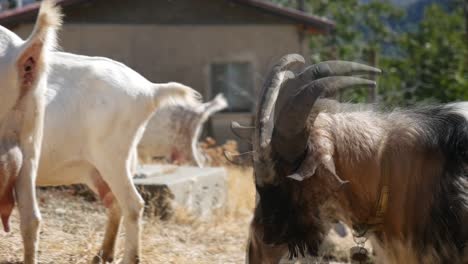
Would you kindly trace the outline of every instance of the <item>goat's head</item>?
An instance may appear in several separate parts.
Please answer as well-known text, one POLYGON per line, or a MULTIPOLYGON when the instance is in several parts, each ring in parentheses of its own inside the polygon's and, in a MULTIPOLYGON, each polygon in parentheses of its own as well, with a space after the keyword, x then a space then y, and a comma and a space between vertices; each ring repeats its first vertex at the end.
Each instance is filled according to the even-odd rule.
MULTIPOLYGON (((341 61, 328 61, 307 67, 298 73, 294 73, 292 69, 304 65, 304 59, 298 55, 287 55, 273 68, 260 93, 257 109, 253 139, 255 183, 258 195, 254 218, 251 227, 251 240, 250 251, 258 248, 253 241, 261 241, 268 247, 288 246, 291 256, 317 253, 318 249, 327 230, 327 226, 320 216, 320 207, 325 201, 327 193, 336 190, 336 183, 343 184, 335 174, 332 156, 315 153, 322 142, 314 142, 314 137, 310 135, 310 129, 321 110, 316 101, 322 96, 329 96, 341 89, 357 85, 374 86, 375 82, 347 75, 355 74, 378 73, 378 69, 356 63, 341 61), (295 174, 306 158, 309 175, 305 177, 295 174), (316 188, 310 188, 311 180, 316 188)), ((255 258, 251 252, 249 258, 255 258)))
POLYGON ((60 25, 61 17, 60 13, 54 6, 53 1, 44 1, 41 8, 34 30, 29 38, 25 42, 11 31, 1 26, 0 27, 0 90, 2 95, 0 98, 0 121, 13 108, 17 105, 19 100, 27 94, 34 91, 41 86, 45 86, 45 81, 42 74, 45 70, 46 65, 45 61, 47 52, 55 45, 55 30, 60 25))

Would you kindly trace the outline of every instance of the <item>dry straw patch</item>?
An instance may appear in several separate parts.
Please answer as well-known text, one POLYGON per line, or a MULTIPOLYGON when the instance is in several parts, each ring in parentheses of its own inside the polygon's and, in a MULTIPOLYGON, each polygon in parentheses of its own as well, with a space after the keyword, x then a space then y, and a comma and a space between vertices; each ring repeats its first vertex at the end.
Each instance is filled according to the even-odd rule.
MULTIPOLYGON (((229 202, 226 209, 217 213, 212 219, 201 221, 184 212, 178 211, 175 217, 170 221, 161 221, 152 217, 145 216, 143 225, 144 229, 142 236, 142 263, 243 263, 248 226, 255 196, 252 180, 251 169, 227 168, 229 175, 229 191, 228 196, 229 202)), ((100 202, 90 202, 83 197, 74 195, 69 189, 60 190, 61 189, 42 189, 38 192, 43 220, 41 231, 41 237, 39 259, 39 263, 87 263, 98 250, 103 237, 106 219, 105 210, 100 202)), ((0 263, 18 263, 22 258, 22 249, 17 210, 12 214, 12 231, 8 233, 0 232, 0 263)), ((117 261, 122 259, 123 245, 121 238, 118 247, 117 261)), ((119 237, 123 238, 124 234, 122 231, 119 237)))

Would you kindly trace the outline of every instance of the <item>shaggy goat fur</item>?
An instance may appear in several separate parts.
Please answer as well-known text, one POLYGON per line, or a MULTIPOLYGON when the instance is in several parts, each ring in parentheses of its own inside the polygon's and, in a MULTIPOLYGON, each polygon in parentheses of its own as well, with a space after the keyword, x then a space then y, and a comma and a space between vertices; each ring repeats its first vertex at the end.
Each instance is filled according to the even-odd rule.
POLYGON ((468 179, 467 174, 468 152, 468 105, 461 103, 448 105, 417 107, 389 112, 379 111, 367 106, 347 104, 342 105, 322 99, 316 101, 319 96, 355 84, 372 84, 363 80, 345 76, 359 71, 372 72, 365 66, 344 62, 326 62, 308 67, 298 75, 290 74, 292 81, 282 77, 281 72, 293 63, 302 61, 295 55, 287 55, 275 68, 263 91, 267 96, 286 83, 279 93, 278 98, 269 98, 260 106, 255 139, 268 145, 254 145, 254 150, 258 153, 254 158, 256 182, 259 199, 251 226, 251 240, 248 257, 251 262, 261 262, 258 256, 272 257, 267 252, 273 247, 288 246, 290 257, 307 254, 316 254, 325 234, 336 220, 340 220, 373 240, 378 253, 377 259, 385 263, 462 263, 467 261, 468 228, 463 224, 468 222, 468 179), (277 100, 272 137, 263 138, 257 134, 268 124, 268 107, 277 100))
POLYGON ((374 233, 379 255, 389 263, 401 263, 401 256, 405 257, 405 263, 417 263, 423 259, 428 263, 461 263, 468 237, 468 229, 463 226, 468 220, 468 180, 466 173, 468 142, 468 123, 462 109, 456 106, 434 106, 394 112, 388 114, 371 111, 320 113, 313 125, 309 124, 311 138, 310 145, 313 155, 306 156, 298 172, 308 176, 302 183, 287 178, 277 186, 257 187, 266 209, 275 211, 262 214, 272 217, 261 219, 262 224, 272 227, 270 234, 278 235, 269 242, 289 245, 290 255, 294 257, 307 252, 314 255, 333 219, 339 219, 351 226, 367 222, 375 213, 381 183, 387 180, 390 191, 389 204, 381 229, 374 233), (350 183, 337 191, 337 184, 333 179, 332 172, 350 183))

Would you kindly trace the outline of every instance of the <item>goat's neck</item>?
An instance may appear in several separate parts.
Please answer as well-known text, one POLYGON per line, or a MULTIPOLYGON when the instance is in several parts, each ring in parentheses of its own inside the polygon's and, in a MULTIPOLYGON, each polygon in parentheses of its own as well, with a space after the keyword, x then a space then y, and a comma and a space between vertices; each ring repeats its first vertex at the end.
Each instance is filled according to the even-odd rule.
POLYGON ((331 119, 333 130, 328 132, 332 135, 334 146, 334 158, 338 176, 350 182, 337 197, 339 205, 347 214, 348 224, 356 224, 365 223, 374 218, 377 212, 383 187, 385 186, 389 188, 388 203, 383 221, 382 231, 388 239, 408 239, 418 227, 419 222, 428 215, 433 197, 432 193, 435 182, 440 176, 442 168, 440 153, 422 150, 419 138, 420 132, 417 127, 412 127, 410 122, 401 122, 406 117, 400 116, 397 123, 374 113, 366 112, 358 113, 346 113, 333 115, 331 119), (426 197, 424 201, 421 201, 421 196, 426 197))
POLYGON ((381 146, 385 139, 385 122, 374 113, 368 112, 357 112, 355 113, 321 114, 316 120, 314 134, 321 136, 320 146, 324 146, 323 141, 329 140, 328 150, 322 150, 332 156, 335 164, 336 173, 341 179, 350 182, 337 194, 336 199, 341 212, 348 212, 340 216, 349 224, 353 224, 364 223, 375 216, 380 195, 383 180, 380 167, 381 146))

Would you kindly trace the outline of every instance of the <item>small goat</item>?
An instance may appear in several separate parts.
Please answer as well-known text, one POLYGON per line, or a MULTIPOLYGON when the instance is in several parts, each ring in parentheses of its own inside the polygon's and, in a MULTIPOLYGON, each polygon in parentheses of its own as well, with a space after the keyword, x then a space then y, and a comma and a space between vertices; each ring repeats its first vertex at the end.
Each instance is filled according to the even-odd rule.
POLYGON ((305 68, 301 73, 294 73, 291 69, 305 62, 299 55, 287 55, 273 69, 260 95, 253 139, 255 180, 258 198, 251 230, 247 259, 248 263, 277 263, 288 249, 291 257, 307 254, 315 255, 327 231, 335 220, 340 220, 353 227, 358 234, 371 238, 379 260, 384 263, 466 263, 468 259, 467 243, 468 239, 468 181, 466 166, 468 162, 468 105, 461 103, 393 111, 388 113, 371 110, 351 110, 328 104, 319 96, 327 96, 341 89, 356 85, 374 86, 375 82, 346 75, 373 73, 379 73, 377 69, 355 63, 339 61, 324 62, 305 68))
POLYGON ((36 257, 40 216, 35 193, 35 183, 42 141, 45 105, 44 100, 50 56, 50 51, 55 47, 55 34, 61 23, 61 13, 54 5, 52 1, 43 1, 34 30, 29 38, 25 41, 4 27, 0 26, 0 85, 2 92, 0 99, 0 215, 5 232, 9 232, 9 216, 15 204, 15 197, 18 204, 20 219, 20 226, 24 247, 24 263, 36 263, 36 257))
POLYGON ((158 109, 149 121, 144 134, 138 146, 138 153, 140 158, 146 162, 152 161, 154 157, 163 158, 171 162, 186 163, 203 167, 205 160, 203 154, 199 151, 198 142, 202 132, 203 126, 210 116, 217 112, 222 110, 227 107, 227 102, 223 95, 219 94, 212 100, 203 104, 198 102, 194 103, 180 101, 174 104, 169 104, 158 109))

